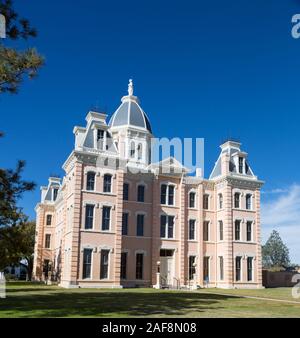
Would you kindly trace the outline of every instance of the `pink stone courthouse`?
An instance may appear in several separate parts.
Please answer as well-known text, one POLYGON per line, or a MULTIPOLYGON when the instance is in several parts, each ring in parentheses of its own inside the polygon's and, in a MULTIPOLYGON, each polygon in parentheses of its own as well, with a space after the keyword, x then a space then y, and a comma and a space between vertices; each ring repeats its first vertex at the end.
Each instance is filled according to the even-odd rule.
POLYGON ((73 131, 75 138, 74 149, 63 165, 65 175, 62 179, 50 177, 48 185, 41 188, 41 200, 35 208, 37 216, 34 272, 35 280, 57 281, 62 287, 92 287, 111 288, 134 287, 177 288, 217 287, 222 288, 262 288, 260 229, 260 189, 263 183, 254 174, 249 165, 246 152, 242 151, 240 142, 230 140, 221 145, 220 155, 208 180, 203 178, 199 169, 193 177, 183 165, 171 157, 156 163, 151 163, 151 141, 153 137, 150 121, 140 105, 138 98, 133 95, 133 85, 130 79, 127 96, 122 97, 122 103, 106 124, 107 114, 91 111, 86 115, 86 127, 76 126, 73 131))

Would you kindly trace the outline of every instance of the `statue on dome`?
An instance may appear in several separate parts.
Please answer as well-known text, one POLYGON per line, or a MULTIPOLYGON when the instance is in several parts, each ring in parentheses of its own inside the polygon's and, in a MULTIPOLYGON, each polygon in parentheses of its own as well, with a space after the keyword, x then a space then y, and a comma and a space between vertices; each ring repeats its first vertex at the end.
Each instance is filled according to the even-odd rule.
POLYGON ((129 80, 128 89, 128 94, 129 96, 133 96, 133 89, 134 91, 133 84, 133 80, 131 79, 129 80))

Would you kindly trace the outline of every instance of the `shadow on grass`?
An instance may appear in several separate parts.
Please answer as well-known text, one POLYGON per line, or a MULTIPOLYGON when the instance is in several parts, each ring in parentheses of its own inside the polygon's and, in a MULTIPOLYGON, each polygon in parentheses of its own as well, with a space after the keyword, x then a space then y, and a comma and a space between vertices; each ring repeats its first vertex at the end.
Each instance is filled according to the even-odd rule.
MULTIPOLYGON (((18 295, 9 291, 7 297, 0 302, 0 317, 4 316, 17 317, 122 317, 133 316, 131 317, 166 315, 171 316, 184 316, 191 312, 195 316, 210 309, 222 309, 220 302, 230 298, 238 298, 236 297, 212 294, 204 294, 184 292, 159 292, 155 291, 149 292, 128 291, 124 290, 119 292, 104 291, 84 292, 73 292, 69 290, 53 290, 45 289, 38 294, 27 294, 28 289, 23 288, 23 295, 18 295)), ((33 288, 32 291, 38 291, 33 288)))

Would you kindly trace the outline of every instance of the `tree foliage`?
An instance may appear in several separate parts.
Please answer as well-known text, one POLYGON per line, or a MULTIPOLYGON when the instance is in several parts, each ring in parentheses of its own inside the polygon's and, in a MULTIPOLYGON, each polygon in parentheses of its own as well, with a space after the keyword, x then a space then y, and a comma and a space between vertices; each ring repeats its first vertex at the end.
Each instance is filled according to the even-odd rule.
MULTIPOLYGON (((23 51, 19 51, 13 48, 4 46, 0 41, 0 94, 5 92, 16 93, 18 90, 21 83, 25 76, 32 78, 37 75, 37 70, 43 65, 44 60, 33 47, 23 51)), ((0 0, 0 13, 4 15, 6 20, 6 34, 7 38, 14 40, 21 38, 22 39, 27 39, 31 37, 36 37, 37 33, 36 29, 31 27, 30 23, 27 19, 21 18, 19 16, 14 9, 12 0, 0 0)))
POLYGON ((284 267, 288 267, 290 263, 289 252, 289 250, 282 240, 279 233, 275 230, 274 229, 270 236, 265 245, 262 247, 263 265, 266 268, 284 267))

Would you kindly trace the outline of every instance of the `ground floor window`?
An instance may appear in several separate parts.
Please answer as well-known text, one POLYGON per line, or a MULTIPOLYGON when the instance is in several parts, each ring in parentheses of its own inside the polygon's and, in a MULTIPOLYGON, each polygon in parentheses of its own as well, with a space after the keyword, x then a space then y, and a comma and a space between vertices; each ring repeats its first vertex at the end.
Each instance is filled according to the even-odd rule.
POLYGON ((247 260, 247 279, 248 281, 252 281, 253 279, 253 257, 248 257, 247 260))
POLYGON ((109 258, 109 250, 101 250, 101 258, 100 275, 100 279, 106 279, 108 278, 108 274, 109 258))
POLYGON ((236 257, 235 262, 235 275, 236 275, 235 277, 236 281, 240 281, 241 279, 241 257, 236 257))
POLYGON ((127 277, 127 252, 122 252, 121 255, 121 279, 126 279, 127 277))
POLYGON ((192 280, 194 277, 195 272, 196 274, 196 269, 194 264, 196 260, 196 257, 194 256, 189 256, 189 280, 192 280))
POLYGON ((224 260, 222 256, 220 256, 219 259, 219 267, 220 271, 219 269, 220 274, 219 277, 220 275, 220 280, 223 280, 224 278, 224 260))
POLYGON ((136 279, 138 280, 142 280, 143 278, 143 265, 144 255, 141 253, 137 253, 136 256, 136 279))
POLYGON ((204 257, 203 273, 203 277, 205 282, 209 282, 209 259, 211 258, 207 257, 204 257))
POLYGON ((83 256, 83 279, 90 278, 91 278, 91 272, 92 254, 92 249, 84 249, 83 256))

